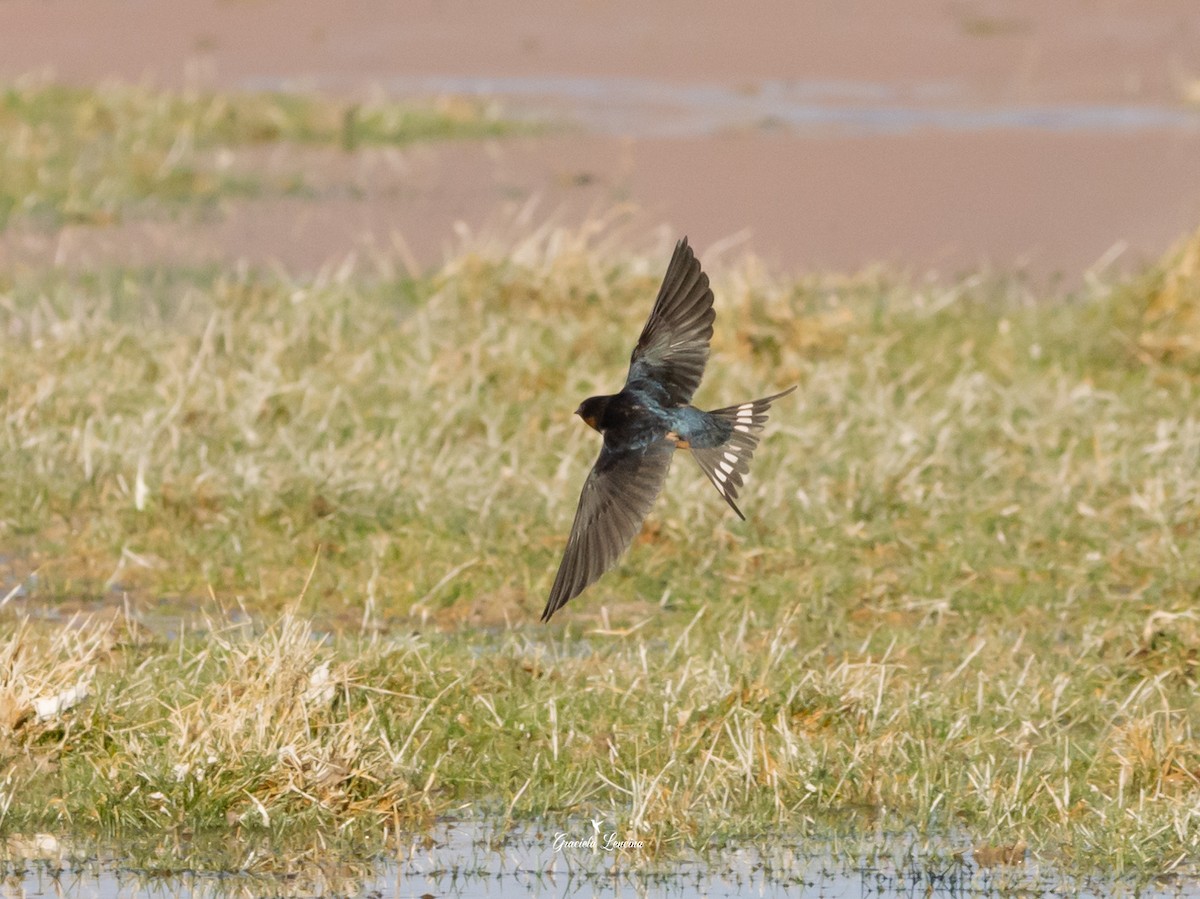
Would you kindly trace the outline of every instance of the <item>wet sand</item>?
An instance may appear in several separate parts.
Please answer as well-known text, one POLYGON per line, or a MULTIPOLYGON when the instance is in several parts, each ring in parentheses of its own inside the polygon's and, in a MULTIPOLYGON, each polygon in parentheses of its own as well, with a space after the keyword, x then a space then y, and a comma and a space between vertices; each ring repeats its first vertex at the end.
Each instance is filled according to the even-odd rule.
POLYGON ((751 16, 717 3, 492 4, 461 2, 327 4, 308 0, 46 3, 36 0, 0 2, 0 79, 40 71, 77 84, 113 78, 176 86, 314 89, 350 95, 380 89, 401 96, 451 91, 493 96, 516 114, 572 120, 576 130, 546 136, 375 152, 275 159, 275 164, 324 167, 326 178, 369 188, 311 200, 250 200, 225 203, 217 219, 203 222, 133 222, 110 228, 73 228, 51 234, 19 229, 0 238, 0 264, 173 258, 253 261, 309 270, 352 252, 403 244, 416 266, 434 265, 465 231, 476 232, 514 220, 575 222, 621 203, 631 237, 687 232, 699 248, 732 242, 786 270, 851 269, 882 262, 912 271, 956 272, 981 265, 1077 279, 1100 259, 1124 268, 1156 255, 1175 237, 1200 223, 1200 13, 1193 2, 917 2, 894 9, 864 2, 765 3, 751 16))

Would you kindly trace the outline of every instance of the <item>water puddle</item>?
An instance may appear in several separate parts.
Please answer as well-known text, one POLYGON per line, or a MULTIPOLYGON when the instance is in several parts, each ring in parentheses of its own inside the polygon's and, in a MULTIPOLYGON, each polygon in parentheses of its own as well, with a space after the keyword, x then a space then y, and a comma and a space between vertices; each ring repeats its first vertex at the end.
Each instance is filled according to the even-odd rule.
MULTIPOLYGON (((639 137, 688 137, 729 130, 776 128, 795 133, 897 134, 921 130, 972 132, 1000 130, 1127 133, 1154 130, 1200 131, 1200 110, 1185 107, 1103 104, 1021 105, 985 105, 974 102, 958 84, 937 82, 903 88, 872 82, 768 80, 737 86, 709 83, 681 83, 629 77, 519 76, 394 76, 379 83, 392 96, 409 98, 445 95, 504 99, 506 114, 535 119, 567 120, 594 132, 639 137)), ((276 76, 247 79, 243 86, 253 90, 285 90, 295 85, 276 76)), ((304 86, 336 91, 352 86, 324 76, 304 86)))
MULTIPOLYGON (((635 842, 584 822, 570 832, 529 829, 500 838, 476 826, 442 826, 435 836, 416 835, 392 857, 354 861, 272 858, 251 851, 235 868, 219 873, 183 872, 165 876, 113 858, 70 861, 48 856, 35 861, 1 861, 0 897, 89 897, 107 899, 140 896, 163 897, 342 896, 374 899, 452 897, 463 899, 544 896, 700 899, 724 897, 886 897, 1131 896, 1150 898, 1200 896, 1200 888, 1192 882, 1140 884, 1118 880, 1065 878, 1024 855, 1013 864, 986 866, 973 853, 906 839, 884 840, 889 849, 816 842, 727 848, 696 856, 656 863, 618 844, 635 842)), ((50 836, 37 845, 54 844, 50 836)))

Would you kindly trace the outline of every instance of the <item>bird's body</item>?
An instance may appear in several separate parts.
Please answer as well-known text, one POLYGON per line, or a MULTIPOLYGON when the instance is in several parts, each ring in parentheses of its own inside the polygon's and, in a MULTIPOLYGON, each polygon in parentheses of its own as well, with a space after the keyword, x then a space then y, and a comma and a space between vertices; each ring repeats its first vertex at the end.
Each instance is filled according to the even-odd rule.
POLYGON ((583 416, 585 421, 605 436, 606 445, 628 449, 644 447, 665 440, 680 449, 699 449, 717 447, 727 442, 733 433, 733 424, 690 405, 664 406, 654 396, 636 389, 625 389, 616 395, 594 397, 587 400, 581 410, 591 403, 596 413, 583 416))
POLYGON ((584 486, 567 547, 541 619, 548 620, 555 611, 605 573, 631 543, 662 486, 676 448, 688 450, 737 515, 744 517, 735 502, 772 402, 796 388, 766 398, 707 412, 689 403, 704 373, 715 314, 708 280, 684 238, 677 244, 651 315, 632 354, 628 377, 621 392, 587 398, 576 411, 586 423, 605 436, 602 450, 584 486))

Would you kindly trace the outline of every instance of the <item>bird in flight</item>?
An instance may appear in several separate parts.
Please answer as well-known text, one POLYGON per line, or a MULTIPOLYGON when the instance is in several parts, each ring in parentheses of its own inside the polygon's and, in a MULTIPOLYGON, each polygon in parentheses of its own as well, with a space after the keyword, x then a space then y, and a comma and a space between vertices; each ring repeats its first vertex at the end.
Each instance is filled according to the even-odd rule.
POLYGON ((685 237, 677 243, 651 314, 632 353, 627 380, 618 394, 586 398, 575 412, 604 437, 601 452, 585 482, 561 564, 542 615, 543 622, 612 567, 637 534, 663 484, 676 448, 689 450, 704 473, 740 518, 746 518, 735 503, 772 402, 796 390, 795 386, 773 396, 706 412, 689 403, 704 374, 715 315, 709 282, 685 237))

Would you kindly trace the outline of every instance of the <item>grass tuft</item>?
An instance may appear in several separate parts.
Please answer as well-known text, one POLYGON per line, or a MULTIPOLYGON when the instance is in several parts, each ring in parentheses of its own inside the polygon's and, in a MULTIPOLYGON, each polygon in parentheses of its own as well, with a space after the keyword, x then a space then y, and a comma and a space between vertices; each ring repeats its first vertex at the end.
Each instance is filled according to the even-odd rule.
POLYGON ((1189 364, 1188 368, 1195 368, 1200 349, 1200 229, 1177 243, 1147 276, 1143 317, 1143 330, 1138 339, 1139 350, 1150 360, 1164 360, 1189 364))

